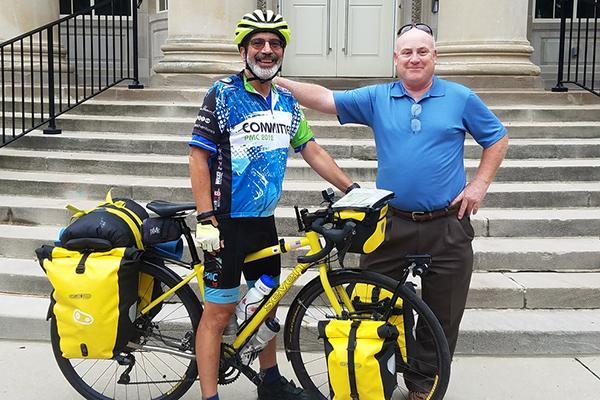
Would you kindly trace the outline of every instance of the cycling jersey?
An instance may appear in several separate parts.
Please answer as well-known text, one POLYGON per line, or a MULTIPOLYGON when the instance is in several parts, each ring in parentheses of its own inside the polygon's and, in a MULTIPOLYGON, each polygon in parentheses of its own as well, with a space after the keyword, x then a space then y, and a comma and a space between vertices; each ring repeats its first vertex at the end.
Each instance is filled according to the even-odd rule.
POLYGON ((290 144, 297 151, 301 151, 309 140, 313 140, 313 134, 297 102, 290 92, 272 84, 270 102, 253 88, 242 72, 217 82, 210 88, 199 111, 189 144, 212 152, 209 162, 213 207, 217 214, 228 214, 232 217, 263 217, 272 215, 280 197, 290 144))

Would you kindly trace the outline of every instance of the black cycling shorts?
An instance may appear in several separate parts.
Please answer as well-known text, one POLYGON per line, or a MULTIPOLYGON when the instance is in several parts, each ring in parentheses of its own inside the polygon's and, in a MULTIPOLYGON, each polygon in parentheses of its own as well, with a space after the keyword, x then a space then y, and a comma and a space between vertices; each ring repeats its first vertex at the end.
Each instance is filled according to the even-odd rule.
POLYGON ((234 303, 240 301, 240 285, 242 270, 245 278, 250 287, 264 274, 274 277, 277 282, 281 271, 281 258, 279 254, 274 256, 244 264, 245 257, 249 254, 270 246, 277 245, 278 239, 274 216, 269 217, 259 217, 219 219, 219 227, 221 238, 224 242, 224 246, 214 257, 205 251, 204 266, 204 284, 205 288, 204 299, 209 302, 221 304, 234 303))

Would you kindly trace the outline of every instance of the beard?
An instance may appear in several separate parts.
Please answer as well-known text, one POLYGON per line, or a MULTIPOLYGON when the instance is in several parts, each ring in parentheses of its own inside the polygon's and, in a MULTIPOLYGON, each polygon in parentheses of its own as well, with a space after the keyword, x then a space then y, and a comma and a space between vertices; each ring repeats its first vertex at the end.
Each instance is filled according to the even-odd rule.
POLYGON ((282 59, 272 54, 272 55, 259 56, 258 55, 254 58, 247 57, 247 62, 253 74, 258 78, 264 80, 270 80, 276 75, 280 68, 282 63, 282 59), (263 61, 266 60, 270 60, 274 62, 273 66, 269 68, 263 68, 258 65, 258 61, 263 61))

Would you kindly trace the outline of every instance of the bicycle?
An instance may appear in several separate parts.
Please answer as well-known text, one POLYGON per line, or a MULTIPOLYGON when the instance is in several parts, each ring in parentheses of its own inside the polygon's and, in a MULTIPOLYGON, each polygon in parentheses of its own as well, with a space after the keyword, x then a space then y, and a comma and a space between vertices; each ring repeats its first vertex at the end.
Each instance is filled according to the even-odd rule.
MULTIPOLYGON (((255 313, 240 326, 233 342, 222 344, 218 384, 230 384, 242 374, 255 384, 260 383, 260 376, 240 355, 244 346, 298 278, 311 267, 318 266, 319 275, 302 288, 290 305, 284 325, 283 340, 286 354, 302 387, 314 398, 325 399, 329 394, 327 368, 322 339, 317 338, 317 321, 335 318, 342 318, 390 320, 400 314, 408 321, 412 318, 414 322, 406 338, 407 348, 397 350, 398 389, 406 394, 410 376, 429 382, 432 387, 430 399, 438 400, 443 398, 449 381, 450 359, 447 343, 439 322, 407 280, 410 272, 419 276, 427 271, 428 256, 414 256, 399 282, 376 272, 347 268, 331 268, 336 256, 330 254, 335 247, 340 265, 357 226, 353 222, 336 220, 333 205, 333 190, 322 191, 327 207, 311 212, 295 207, 299 231, 304 233, 303 237, 268 247, 247 256, 245 263, 308 246, 310 250, 304 255, 297 257, 298 263, 282 282, 261 303, 255 313), (415 357, 415 350, 429 352, 425 358, 415 357), (372 298, 375 293, 388 293, 387 297, 372 298), (319 233, 326 242, 322 247, 319 233), (397 307, 401 299, 402 307, 397 307)), ((142 307, 135 322, 137 332, 119 356, 109 360, 66 359, 61 356, 55 319, 51 317, 51 339, 54 355, 61 371, 72 387, 87 399, 178 399, 186 393, 198 378, 194 350, 196 328, 202 315, 203 269, 191 231, 184 219, 195 211, 195 204, 152 201, 146 207, 161 217, 171 218, 179 224, 189 248, 191 262, 187 263, 149 251, 141 263, 139 271, 154 278, 152 301, 142 307), (198 283, 200 299, 189 284, 195 277, 198 283), (194 271, 181 278, 175 268, 185 268, 194 271)), ((244 358, 255 360, 257 353, 244 358)))

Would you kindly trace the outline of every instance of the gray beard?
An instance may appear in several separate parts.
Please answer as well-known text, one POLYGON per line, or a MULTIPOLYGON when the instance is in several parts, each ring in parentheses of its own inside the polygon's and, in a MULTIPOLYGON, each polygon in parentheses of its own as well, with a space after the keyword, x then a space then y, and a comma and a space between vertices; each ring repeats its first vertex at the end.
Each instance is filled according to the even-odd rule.
POLYGON ((278 72, 280 67, 282 63, 282 59, 280 57, 275 65, 270 68, 263 68, 257 65, 255 58, 248 58, 248 64, 251 68, 251 70, 256 77, 263 80, 271 79, 278 72))

